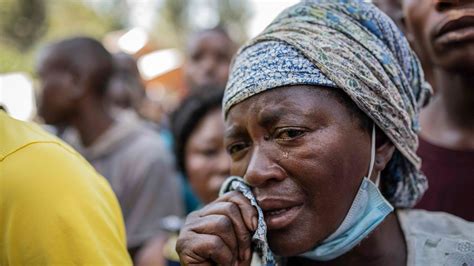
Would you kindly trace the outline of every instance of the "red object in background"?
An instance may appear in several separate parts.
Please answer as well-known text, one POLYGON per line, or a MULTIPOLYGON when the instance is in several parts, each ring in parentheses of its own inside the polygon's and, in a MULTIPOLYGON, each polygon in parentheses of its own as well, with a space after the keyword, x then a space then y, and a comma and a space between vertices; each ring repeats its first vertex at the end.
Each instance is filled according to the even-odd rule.
POLYGON ((421 200, 415 207, 432 211, 441 211, 450 213, 470 221, 474 221, 474 195, 473 191, 474 187, 474 151, 457 151, 437 146, 426 141, 420 138, 420 145, 417 153, 422 159, 422 170, 428 178, 428 182, 429 188, 421 200))

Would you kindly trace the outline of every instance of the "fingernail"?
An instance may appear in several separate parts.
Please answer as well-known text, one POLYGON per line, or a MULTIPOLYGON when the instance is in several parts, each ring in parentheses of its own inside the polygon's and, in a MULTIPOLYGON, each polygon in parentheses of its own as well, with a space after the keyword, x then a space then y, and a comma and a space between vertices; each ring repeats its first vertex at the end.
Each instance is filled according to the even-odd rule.
POLYGON ((252 220, 253 230, 257 230, 258 223, 258 219, 255 217, 254 216, 252 220))

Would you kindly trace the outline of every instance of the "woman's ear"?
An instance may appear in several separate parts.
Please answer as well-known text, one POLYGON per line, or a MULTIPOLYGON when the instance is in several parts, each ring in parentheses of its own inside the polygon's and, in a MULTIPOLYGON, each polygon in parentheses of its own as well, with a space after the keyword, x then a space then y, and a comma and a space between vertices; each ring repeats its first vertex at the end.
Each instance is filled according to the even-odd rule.
POLYGON ((373 175, 377 176, 386 166, 391 159, 395 150, 395 147, 385 134, 382 131, 378 130, 376 136, 376 145, 375 158, 373 175))

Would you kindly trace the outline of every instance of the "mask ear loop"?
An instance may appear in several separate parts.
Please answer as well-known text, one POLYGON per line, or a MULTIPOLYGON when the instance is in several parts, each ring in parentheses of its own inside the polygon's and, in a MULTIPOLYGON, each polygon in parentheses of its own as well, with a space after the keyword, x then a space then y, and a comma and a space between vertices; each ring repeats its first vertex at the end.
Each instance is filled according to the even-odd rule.
MULTIPOLYGON (((373 168, 375 162, 376 140, 376 128, 374 123, 373 125, 371 137, 371 156, 369 170, 368 174, 368 178, 370 179, 372 174, 373 168)), ((376 180, 375 183, 378 188, 379 183, 380 175, 378 175, 376 180)))

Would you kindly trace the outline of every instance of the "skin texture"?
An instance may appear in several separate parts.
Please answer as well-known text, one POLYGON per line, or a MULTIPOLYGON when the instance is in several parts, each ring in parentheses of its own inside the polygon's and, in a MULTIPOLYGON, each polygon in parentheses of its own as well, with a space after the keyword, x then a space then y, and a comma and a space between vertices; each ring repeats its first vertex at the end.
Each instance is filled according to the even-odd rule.
POLYGON ((191 134, 185 148, 185 164, 188 179, 193 190, 202 202, 206 204, 216 199, 221 185, 230 172, 230 160, 223 143, 224 129, 224 125, 221 114, 221 109, 217 108, 207 113, 201 120, 191 134))
MULTIPOLYGON (((351 114, 348 108, 340 103, 327 89, 320 87, 299 86, 295 87, 283 87, 258 94, 233 107, 229 112, 225 124, 225 145, 232 159, 231 174, 242 176, 253 187, 253 191, 264 212, 268 230, 268 238, 271 249, 278 255, 287 257, 300 254, 311 249, 336 230, 343 220, 352 203, 363 177, 367 175, 370 158, 370 135, 351 114), (289 208, 279 215, 274 210, 289 208)), ((256 220, 255 211, 240 193, 228 193, 202 209, 189 215, 178 239, 177 250, 184 265, 200 264, 211 265, 211 261, 228 266, 237 261, 241 266, 249 263, 249 237, 255 226, 256 220)), ((389 265, 402 265, 405 261, 404 241, 395 215, 391 214, 375 232, 352 251, 330 263, 363 263, 367 265, 385 262, 389 265), (384 242, 389 235, 392 240, 384 242), (397 254, 397 259, 393 259, 393 253, 397 254)), ((380 136, 376 150, 376 160, 372 180, 376 177, 390 159, 394 150, 393 146, 380 136)))
POLYGON ((189 40, 187 51, 188 49, 188 55, 184 70, 185 77, 188 87, 192 90, 197 90, 204 88, 214 87, 219 88, 225 87, 229 72, 229 67, 232 57, 236 50, 236 45, 225 33, 219 30, 207 30, 198 33, 189 40))
POLYGON ((436 145, 456 150, 474 150, 474 92, 473 88, 474 80, 474 21, 474 0, 444 1, 438 1, 424 0, 420 1, 406 0, 403 3, 407 31, 410 38, 414 40, 414 47, 417 53, 428 60, 433 67, 433 83, 436 93, 431 102, 423 111, 420 118, 422 128, 421 137, 436 145), (441 33, 441 29, 450 23, 470 18, 470 29, 464 31, 467 37, 459 37, 460 31, 450 31, 437 37, 441 33))
POLYGON ((41 64, 38 72, 41 82, 41 96, 38 109, 40 115, 46 123, 56 125, 66 122, 69 118, 74 116, 76 112, 74 107, 76 100, 81 92, 77 87, 77 85, 73 76, 64 71, 57 69, 46 61, 41 64))

